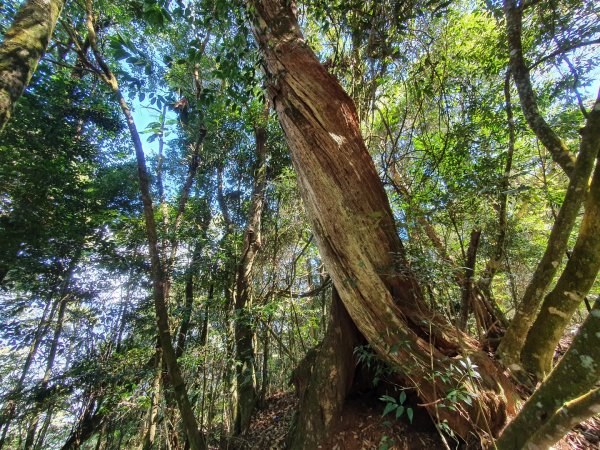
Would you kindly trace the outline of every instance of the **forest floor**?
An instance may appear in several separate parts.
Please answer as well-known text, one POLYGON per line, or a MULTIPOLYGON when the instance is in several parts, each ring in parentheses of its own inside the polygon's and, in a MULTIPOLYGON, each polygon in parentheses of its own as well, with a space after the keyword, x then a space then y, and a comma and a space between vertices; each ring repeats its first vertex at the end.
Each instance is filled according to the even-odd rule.
MULTIPOLYGON (((426 413, 417 410, 412 425, 406 418, 398 420, 382 416, 383 403, 375 398, 365 396, 358 398, 349 398, 343 413, 331 439, 319 448, 324 450, 434 450, 446 448, 426 413)), ((248 432, 241 437, 240 447, 255 450, 275 450, 284 449, 285 438, 297 406, 297 400, 293 392, 281 392, 268 398, 263 408, 258 410, 253 418, 248 432)), ((600 450, 600 418, 593 418, 580 425, 573 430, 553 448, 557 450, 600 450)), ((449 448, 456 448, 456 443, 448 439, 449 448)))
MULTIPOLYGON (((321 446, 321 450, 434 450, 447 448, 456 449, 458 444, 450 438, 446 437, 446 446, 428 414, 423 408, 416 407, 412 424, 405 416, 397 420, 391 415, 382 418, 384 403, 379 400, 378 395, 364 394, 360 396, 349 396, 343 412, 330 440, 321 446)), ((252 450, 279 450, 285 448, 285 439, 299 403, 294 392, 280 392, 269 397, 261 408, 255 413, 248 431, 235 444, 241 448, 252 450)), ((579 425, 554 446, 552 450, 600 450, 600 415, 579 425)), ((570 345, 576 329, 566 333, 560 342, 555 356, 558 360, 570 345)))

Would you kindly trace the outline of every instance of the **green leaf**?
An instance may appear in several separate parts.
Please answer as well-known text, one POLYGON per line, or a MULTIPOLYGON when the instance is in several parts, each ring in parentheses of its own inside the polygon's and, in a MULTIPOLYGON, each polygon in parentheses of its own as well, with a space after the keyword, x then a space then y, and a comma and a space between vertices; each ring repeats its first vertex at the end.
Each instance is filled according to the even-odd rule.
POLYGON ((412 408, 407 408, 406 412, 407 414, 407 416, 411 424, 413 423, 414 412, 412 408))
POLYGON ((406 401, 407 396, 404 390, 400 394, 399 399, 399 403, 402 404, 406 401))
POLYGON ((394 403, 388 403, 384 409, 382 416, 384 416, 391 412, 398 407, 398 405, 394 403))
POLYGON ((399 419, 403 414, 405 409, 404 406, 399 405, 396 411, 396 419, 399 419))

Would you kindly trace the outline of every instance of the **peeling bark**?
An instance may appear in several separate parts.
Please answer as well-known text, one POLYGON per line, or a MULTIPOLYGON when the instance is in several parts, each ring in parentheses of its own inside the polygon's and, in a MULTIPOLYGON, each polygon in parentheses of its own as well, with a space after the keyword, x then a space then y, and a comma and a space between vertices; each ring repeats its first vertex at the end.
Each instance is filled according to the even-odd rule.
POLYGON ((269 93, 291 149, 292 161, 298 175, 301 192, 321 256, 346 308, 359 330, 381 357, 402 372, 415 386, 431 414, 446 421, 465 439, 473 430, 483 436, 488 432, 494 434, 504 423, 507 407, 511 407, 512 390, 499 370, 487 356, 475 349, 475 343, 428 309, 416 280, 406 262, 387 197, 362 137, 354 104, 333 76, 323 68, 305 41, 291 6, 286 1, 260 0, 250 2, 249 7, 254 33, 263 56, 269 81, 269 93), (437 406, 447 392, 463 382, 457 378, 446 384, 433 373, 451 373, 450 365, 461 353, 468 354, 479 367, 482 378, 480 387, 461 385, 477 392, 477 405, 456 404, 459 414, 437 406))
POLYGON ((55 26, 64 4, 64 0, 27 0, 17 13, 11 26, 5 34, 3 41, 0 45, 0 133, 10 118, 14 106, 28 84, 34 72, 50 41, 55 26))

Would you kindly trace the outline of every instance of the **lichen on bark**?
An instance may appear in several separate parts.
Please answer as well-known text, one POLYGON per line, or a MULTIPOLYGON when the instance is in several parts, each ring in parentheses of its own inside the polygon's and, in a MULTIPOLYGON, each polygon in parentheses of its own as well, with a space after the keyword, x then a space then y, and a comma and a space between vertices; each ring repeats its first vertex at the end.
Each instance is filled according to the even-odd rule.
MULTIPOLYGON (((541 379, 550 371, 555 348, 574 314, 592 287, 600 268, 600 164, 595 171, 578 237, 572 253, 568 262, 555 287, 545 298, 540 311, 527 337, 521 357, 525 368, 534 373, 541 379)), ((600 146, 600 139, 594 144, 600 146)), ((600 134, 600 129, 593 132, 600 134)))
POLYGON ((13 107, 27 86, 36 68, 48 45, 57 21, 64 4, 64 0, 27 0, 17 13, 11 26, 5 34, 0 47, 0 133, 10 117, 13 107))
POLYGON ((545 121, 539 111, 527 67, 524 60, 521 36, 523 4, 510 0, 505 0, 504 5, 510 62, 510 69, 518 91, 523 112, 532 131, 552 155, 555 160, 570 178, 566 195, 550 234, 545 252, 537 266, 532 277, 516 310, 515 315, 498 349, 498 353, 503 362, 512 369, 518 371, 522 370, 520 358, 530 329, 534 323, 544 296, 556 274, 559 266, 567 250, 568 240, 580 209, 585 200, 590 177, 599 148, 600 112, 597 107, 600 103, 600 96, 589 115, 581 134, 580 150, 575 160, 563 141, 545 121))
POLYGON ((588 394, 600 378, 600 301, 596 301, 595 305, 580 329, 571 346, 559 363, 529 399, 516 417, 506 428, 495 444, 499 450, 508 450, 525 448, 528 441, 534 436, 531 431, 543 430, 547 423, 558 419, 553 419, 554 415, 575 399, 588 394))

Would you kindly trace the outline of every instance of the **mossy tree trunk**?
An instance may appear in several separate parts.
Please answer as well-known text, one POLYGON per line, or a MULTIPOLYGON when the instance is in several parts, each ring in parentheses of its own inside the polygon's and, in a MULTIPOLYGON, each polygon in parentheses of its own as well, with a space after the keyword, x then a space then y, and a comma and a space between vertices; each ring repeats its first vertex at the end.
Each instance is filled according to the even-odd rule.
MULTIPOLYGON (((600 268, 600 165, 597 165, 595 171, 587 201, 585 211, 577 240, 565 268, 552 291, 545 297, 539 313, 528 334, 521 356, 524 367, 533 373, 540 379, 550 372, 555 349, 560 339, 574 314, 593 285, 600 268)), ((584 133, 600 134, 600 123, 595 130, 584 128, 584 133)), ((594 145, 600 146, 600 136, 594 145)))
POLYGON ((64 0, 28 0, 22 6, 17 13, 11 26, 5 34, 0 49, 0 133, 10 117, 13 107, 27 86, 34 72, 50 41, 55 26, 64 4, 64 0))
POLYGON ((520 370, 520 356, 528 333, 535 319, 545 293, 556 274, 567 249, 568 240, 587 191, 590 177, 598 151, 600 128, 600 98, 588 116, 586 125, 582 130, 579 154, 574 162, 570 161, 570 156, 565 145, 544 120, 539 113, 529 77, 529 73, 525 65, 521 43, 522 5, 518 5, 512 0, 506 0, 504 4, 509 48, 511 56, 510 67, 518 89, 523 111, 532 130, 569 176, 570 180, 564 200, 550 234, 544 255, 538 264, 521 300, 511 324, 498 349, 498 353, 505 364, 514 370, 520 370))
POLYGON ((269 80, 268 89, 291 150, 292 161, 298 175, 301 192, 321 256, 347 310, 359 330, 378 354, 410 380, 433 415, 447 422, 460 435, 466 438, 473 431, 481 435, 497 432, 506 419, 506 409, 511 407, 512 388, 488 356, 477 350, 474 342, 428 309, 419 286, 406 261, 386 194, 360 132, 360 127, 354 104, 333 76, 324 69, 304 39, 291 5, 285 0, 250 1, 248 9, 269 80), (482 378, 476 387, 468 377, 457 377, 452 370, 457 358, 467 354, 477 366, 482 378), (438 407, 449 391, 458 387, 471 391, 478 400, 471 405, 461 402, 453 405, 459 412, 438 407), (446 383, 437 374, 448 374, 450 378, 446 383))
POLYGON ((571 401, 564 403, 540 429, 529 439, 528 443, 529 447, 541 449, 545 449, 549 448, 562 438, 574 427, 588 419, 600 413, 600 388, 595 388, 589 392, 571 401))
POLYGON ((529 69, 525 60, 522 43, 522 16, 527 2, 516 0, 504 0, 503 4, 506 22, 509 56, 509 65, 511 73, 516 85, 523 113, 530 128, 539 140, 550 153, 553 159, 563 170, 570 177, 575 165, 575 159, 563 141, 541 115, 531 80, 529 69))
POLYGON ((544 440, 546 434, 556 435, 556 431, 551 428, 552 424, 558 426, 583 418, 590 417, 598 412, 593 399, 587 396, 597 395, 592 393, 600 377, 600 301, 596 301, 594 307, 581 327, 570 348, 555 368, 529 399, 514 420, 510 423, 496 442, 498 450, 509 450, 527 448, 528 440, 532 444, 531 448, 548 448, 543 446, 532 446, 544 440))

